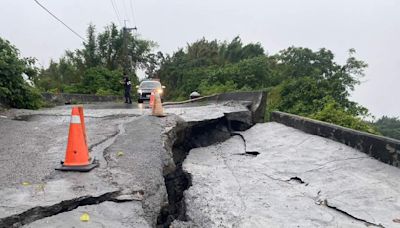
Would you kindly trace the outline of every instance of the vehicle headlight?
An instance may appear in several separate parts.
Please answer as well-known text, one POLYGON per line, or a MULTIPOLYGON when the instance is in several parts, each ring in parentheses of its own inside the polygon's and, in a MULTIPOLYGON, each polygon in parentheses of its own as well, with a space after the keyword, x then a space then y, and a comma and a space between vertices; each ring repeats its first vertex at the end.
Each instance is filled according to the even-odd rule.
POLYGON ((160 95, 161 93, 162 95, 163 91, 162 89, 158 89, 157 91, 160 95))
POLYGON ((141 91, 143 90, 139 89, 136 91, 141 94, 143 92, 141 91))

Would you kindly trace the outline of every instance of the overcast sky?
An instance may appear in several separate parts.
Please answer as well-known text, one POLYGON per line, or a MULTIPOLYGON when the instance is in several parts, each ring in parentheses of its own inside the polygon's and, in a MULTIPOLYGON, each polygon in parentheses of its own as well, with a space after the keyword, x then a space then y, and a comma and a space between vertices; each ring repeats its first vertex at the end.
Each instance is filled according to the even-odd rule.
MULTIPOLYGON (((333 51, 339 63, 343 63, 347 55, 347 50, 354 47, 357 51, 357 57, 367 62, 369 67, 361 85, 357 87, 352 96, 354 100, 367 107, 377 117, 383 115, 400 116, 399 94, 400 72, 400 0, 229 0, 114 0, 118 9, 120 20, 119 22, 112 6, 112 0, 38 0, 71 27, 84 37, 89 22, 101 29, 111 22, 121 23, 127 18, 129 26, 137 26, 142 37, 158 42, 160 51, 171 53, 177 49, 204 36, 209 39, 230 40, 238 34, 244 42, 260 42, 269 54, 273 54, 280 50, 293 45, 311 48, 315 50, 324 47, 333 51), (133 15, 130 6, 131 1, 133 6, 133 15)), ((31 0, 0 0, 0 36, 7 39, 19 48, 23 56, 32 56, 37 58, 42 65, 47 65, 51 58, 56 59, 62 55, 66 49, 81 48, 82 41, 53 18, 31 0)))

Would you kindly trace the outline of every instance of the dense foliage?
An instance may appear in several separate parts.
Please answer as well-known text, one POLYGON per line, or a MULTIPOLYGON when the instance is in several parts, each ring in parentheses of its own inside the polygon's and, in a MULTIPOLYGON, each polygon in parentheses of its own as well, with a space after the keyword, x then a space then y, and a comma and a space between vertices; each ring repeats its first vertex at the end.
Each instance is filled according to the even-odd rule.
POLYGON ((172 99, 186 99, 191 92, 197 90, 203 94, 206 94, 236 90, 243 90, 260 89, 265 88, 266 84, 272 76, 269 70, 269 60, 264 54, 264 50, 260 44, 253 44, 243 45, 239 37, 237 37, 230 42, 219 43, 217 40, 208 41, 204 38, 188 46, 185 50, 180 49, 171 56, 167 55, 163 60, 160 68, 157 73, 162 82, 169 88, 175 88, 166 91, 167 98, 172 99))
POLYGON ((375 125, 382 134, 389 137, 400 140, 400 120, 398 119, 400 118, 383 116, 382 118, 378 119, 375 123, 375 125))
POLYGON ((35 82, 43 91, 108 95, 121 95, 123 88, 119 82, 124 74, 129 76, 133 83, 137 83, 138 79, 135 73, 136 69, 151 69, 157 56, 151 53, 151 49, 155 46, 154 42, 142 39, 130 32, 125 32, 120 30, 113 24, 106 27, 104 31, 97 34, 93 25, 89 26, 87 32, 87 41, 83 43, 83 48, 73 51, 66 51, 65 55, 57 62, 51 61, 49 67, 41 71, 35 82), (126 50, 124 47, 124 33, 126 36, 126 50), (122 72, 126 64, 127 72, 122 72))
MULTIPOLYGON (((83 48, 73 51, 68 51, 57 62, 51 61, 48 68, 42 69, 38 77, 34 77, 34 81, 43 91, 97 94, 101 95, 116 94, 121 94, 122 87, 119 83, 123 74, 123 69, 127 63, 125 55, 129 55, 128 71, 124 73, 130 76, 134 84, 139 81, 135 74, 137 69, 144 69, 148 77, 158 77, 166 87, 165 99, 178 100, 187 99, 191 92, 197 91, 204 95, 232 91, 240 91, 263 90, 268 92, 268 101, 267 120, 271 111, 279 110, 337 124, 342 126, 377 134, 379 133, 376 127, 361 119, 369 115, 367 109, 349 99, 350 93, 359 82, 359 78, 363 76, 367 64, 354 58, 355 50, 350 49, 348 58, 344 65, 336 63, 332 51, 323 48, 316 51, 307 48, 297 47, 290 47, 274 55, 267 55, 262 46, 258 43, 243 44, 240 38, 236 37, 229 42, 222 42, 215 40, 210 41, 203 38, 180 49, 171 55, 164 56, 161 52, 153 53, 151 51, 155 44, 117 29, 116 25, 112 24, 96 35, 95 26, 89 26, 86 41, 83 48), (127 49, 124 49, 124 34, 127 34, 127 49)), ((381 126, 377 125, 379 130, 386 128, 381 126)), ((392 134, 397 131, 392 130, 387 134, 392 134)), ((381 119, 379 123, 385 122, 381 119)))
POLYGON ((364 62, 357 60, 353 57, 355 50, 350 50, 350 55, 345 65, 340 65, 334 62, 334 56, 332 52, 325 49, 321 49, 316 52, 306 48, 297 48, 291 47, 274 56, 278 63, 276 67, 278 73, 283 78, 287 78, 281 83, 280 94, 281 98, 280 102, 276 107, 277 109, 300 115, 308 116, 321 110, 329 103, 328 100, 333 100, 348 113, 355 116, 362 116, 367 115, 368 111, 356 103, 349 100, 350 92, 359 81, 359 77, 363 75, 364 68, 367 66, 364 62))
POLYGON ((370 123, 364 122, 361 118, 368 115, 368 110, 355 102, 349 100, 350 93, 359 82, 359 77, 363 76, 367 64, 354 58, 355 50, 350 49, 348 58, 345 64, 341 65, 334 61, 334 54, 325 48, 315 51, 307 48, 295 47, 290 47, 274 55, 267 55, 260 44, 243 44, 238 36, 230 42, 209 41, 204 38, 191 44, 184 49, 180 49, 171 56, 167 55, 163 60, 160 68, 157 72, 162 82, 172 89, 167 90, 167 98, 174 99, 185 99, 192 91, 197 91, 204 95, 222 92, 233 91, 264 90, 269 92, 267 119, 271 111, 277 110, 319 119, 344 126, 373 133, 378 133, 370 123), (334 108, 335 112, 329 114, 334 108))
POLYGON ((311 118, 325 122, 334 123, 338 125, 347 127, 352 129, 359 130, 374 134, 380 134, 380 132, 371 124, 363 120, 356 116, 350 114, 337 103, 332 99, 325 104, 322 110, 310 115, 311 118))
POLYGON ((42 103, 40 93, 25 80, 24 75, 28 79, 32 79, 37 74, 37 70, 34 66, 34 59, 30 58, 21 58, 18 49, 9 43, 9 41, 0 38, 0 103, 17 108, 22 108, 35 109, 40 107, 42 103))

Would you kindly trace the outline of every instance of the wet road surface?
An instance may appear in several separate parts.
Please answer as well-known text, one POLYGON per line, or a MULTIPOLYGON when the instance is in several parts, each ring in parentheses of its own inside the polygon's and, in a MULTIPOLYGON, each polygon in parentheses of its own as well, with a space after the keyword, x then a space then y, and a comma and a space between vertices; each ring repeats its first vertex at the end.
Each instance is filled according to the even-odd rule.
POLYGON ((222 143, 192 150, 185 161, 183 167, 192 177, 192 186, 184 193, 189 222, 202 227, 399 227, 397 222, 400 217, 400 170, 396 167, 380 162, 361 152, 347 146, 322 137, 311 135, 278 123, 267 123, 256 125, 244 132, 240 133, 243 137, 235 136, 222 143), (258 151, 257 155, 245 152, 258 151))
POLYGON ((27 110, 9 110, 0 120, 0 174, 0 227, 20 226, 41 227, 51 224, 55 227, 70 227, 74 224, 81 224, 76 214, 83 208, 93 215, 92 226, 112 224, 118 227, 155 227, 160 209, 168 203, 168 199, 164 179, 165 166, 174 167, 172 156, 165 146, 165 133, 173 129, 177 122, 194 123, 221 118, 227 113, 248 110, 242 105, 218 105, 212 104, 196 108, 181 106, 170 106, 164 109, 168 117, 162 118, 150 116, 151 111, 147 105, 105 104, 84 105, 86 127, 91 155, 100 160, 100 166, 88 173, 61 172, 53 170, 64 160, 68 134, 71 106, 63 106, 35 111, 27 110), (115 222, 126 208, 134 209, 125 221, 115 222), (75 217, 75 222, 65 223, 65 218, 75 217), (103 215, 103 211, 114 210, 115 214, 103 215), (124 206, 118 207, 121 202, 124 206))
POLYGON ((90 151, 100 162, 100 166, 88 173, 66 173, 53 170, 64 159, 70 116, 71 106, 63 106, 35 111, 25 110, 10 110, 0 115, 0 129, 0 227, 165 227, 174 220, 173 227, 365 227, 370 226, 397 227, 400 216, 400 192, 399 169, 377 161, 358 151, 328 139, 310 135, 277 123, 258 124, 245 131, 239 132, 232 128, 248 125, 251 118, 251 111, 239 102, 171 105, 165 107, 166 118, 151 117, 148 104, 133 105, 108 103, 84 105, 86 126, 90 151), (85 222, 79 218, 86 213, 91 217, 85 222), (235 125, 227 124, 234 120, 235 125))

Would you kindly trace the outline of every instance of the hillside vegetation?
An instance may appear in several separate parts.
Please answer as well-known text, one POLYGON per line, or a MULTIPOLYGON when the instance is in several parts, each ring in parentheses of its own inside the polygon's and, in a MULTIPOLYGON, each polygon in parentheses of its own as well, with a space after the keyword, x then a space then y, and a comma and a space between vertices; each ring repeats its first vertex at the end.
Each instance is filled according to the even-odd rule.
POLYGON ((364 121, 365 117, 370 117, 368 110, 360 104, 350 100, 350 94, 363 76, 367 65, 364 61, 357 59, 355 49, 349 50, 347 59, 344 64, 337 63, 334 54, 328 49, 313 50, 303 47, 289 47, 274 54, 268 54, 260 43, 243 43, 239 36, 229 41, 208 40, 203 38, 169 54, 154 51, 157 43, 142 38, 138 35, 127 34, 126 52, 124 52, 124 32, 111 24, 98 33, 93 25, 88 26, 86 41, 81 49, 66 52, 60 59, 51 61, 48 67, 40 69, 34 68, 34 58, 21 58, 17 49, 6 40, 0 39, 0 93, 1 103, 17 108, 38 108, 42 105, 39 92, 96 94, 101 95, 122 95, 121 78, 125 74, 130 77, 134 85, 139 82, 136 73, 138 69, 145 71, 149 78, 159 78, 166 87, 166 100, 186 100, 191 92, 197 91, 204 95, 233 91, 247 91, 262 90, 268 92, 268 102, 266 116, 268 122, 271 111, 277 110, 304 116, 375 134, 382 134, 395 138, 400 138, 400 122, 397 118, 383 117, 374 123, 364 121), (23 77, 31 79, 34 86, 29 85, 23 77))
POLYGON ((167 90, 167 97, 171 99, 184 99, 193 91, 198 91, 204 95, 223 92, 236 91, 264 90, 268 92, 268 107, 266 119, 270 118, 269 113, 274 110, 279 110, 337 124, 355 129, 377 134, 378 132, 373 125, 361 119, 369 115, 368 110, 364 107, 349 99, 350 93, 356 85, 360 83, 359 79, 363 76, 367 64, 355 58, 355 50, 351 48, 346 62, 343 66, 335 62, 333 53, 329 50, 323 48, 316 51, 301 47, 290 47, 274 55, 267 55, 262 46, 258 43, 243 44, 240 38, 236 37, 230 42, 209 41, 204 38, 191 44, 184 49, 180 49, 170 56, 168 55, 163 59, 160 68, 157 73, 163 83, 174 90, 167 90))

